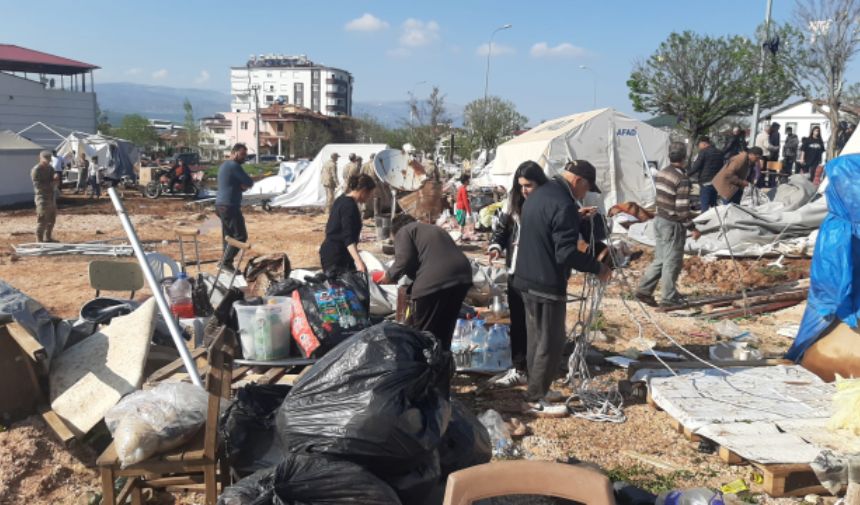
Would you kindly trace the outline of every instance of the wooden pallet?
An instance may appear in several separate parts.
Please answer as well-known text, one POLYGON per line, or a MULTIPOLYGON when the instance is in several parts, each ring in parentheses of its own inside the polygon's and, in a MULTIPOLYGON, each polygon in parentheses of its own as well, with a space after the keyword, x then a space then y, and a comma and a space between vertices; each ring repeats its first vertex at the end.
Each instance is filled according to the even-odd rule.
MULTIPOLYGON (((699 435, 686 428, 676 419, 670 417, 670 426, 690 442, 699 443, 704 439, 716 446, 716 453, 720 460, 729 465, 751 465, 761 474, 763 479, 762 486, 765 492, 772 497, 785 497, 804 496, 808 494, 830 494, 825 488, 821 486, 810 465, 806 464, 762 464, 749 461, 729 449, 699 435)), ((662 410, 654 401, 649 391, 646 398, 648 404, 657 410, 662 410)))

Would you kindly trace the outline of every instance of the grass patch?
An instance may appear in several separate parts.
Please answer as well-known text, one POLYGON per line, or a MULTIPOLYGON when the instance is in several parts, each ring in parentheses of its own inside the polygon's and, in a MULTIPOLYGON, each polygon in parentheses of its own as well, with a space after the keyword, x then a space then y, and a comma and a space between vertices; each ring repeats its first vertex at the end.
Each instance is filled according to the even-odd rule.
POLYGON ((633 466, 631 467, 621 467, 610 469, 607 472, 609 479, 614 482, 619 481, 624 481, 635 486, 646 490, 652 493, 657 494, 679 488, 679 480, 690 479, 696 474, 686 470, 681 470, 669 473, 663 474, 656 473, 654 469, 641 466, 633 466))

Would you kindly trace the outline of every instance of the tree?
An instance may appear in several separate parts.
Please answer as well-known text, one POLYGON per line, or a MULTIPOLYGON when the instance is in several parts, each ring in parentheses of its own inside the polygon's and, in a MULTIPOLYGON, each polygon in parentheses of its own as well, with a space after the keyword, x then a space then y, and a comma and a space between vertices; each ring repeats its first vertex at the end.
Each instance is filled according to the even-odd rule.
POLYGON ((426 100, 417 100, 414 96, 410 96, 410 103, 409 140, 419 151, 428 152, 433 152, 440 137, 447 132, 450 127, 450 120, 447 115, 445 104, 446 95, 442 94, 438 86, 433 86, 431 93, 426 100))
POLYGON ((704 134, 725 118, 751 113, 756 99, 756 91, 760 90, 760 103, 762 108, 775 107, 790 97, 792 87, 786 75, 787 68, 768 56, 765 61, 766 70, 763 77, 759 77, 758 69, 761 58, 761 51, 756 43, 744 37, 734 36, 714 38, 687 31, 682 33, 672 33, 646 61, 636 63, 628 81, 629 95, 635 111, 675 115, 678 119, 680 128, 692 139, 704 134))
POLYGON ((183 103, 183 108, 185 112, 184 122, 186 147, 193 149, 197 149, 199 144, 200 136, 200 128, 194 118, 193 107, 189 100, 186 97, 183 103))
POLYGON ((790 54, 780 51, 782 61, 793 68, 790 76, 797 92, 812 104, 815 109, 828 117, 831 127, 830 139, 827 143, 827 156, 829 160, 835 155, 840 109, 846 96, 845 70, 860 48, 860 24, 857 19, 860 14, 860 0, 806 0, 797 2, 795 13, 795 31, 791 34, 799 49, 790 54))
POLYGON ((312 158, 327 144, 331 143, 333 137, 330 131, 324 125, 314 121, 303 121, 296 124, 294 132, 290 139, 291 145, 291 153, 296 157, 301 157, 312 158))
POLYGON ((528 121, 526 117, 519 113, 513 103, 492 95, 486 99, 479 99, 471 102, 464 108, 464 122, 466 127, 470 132, 475 145, 479 145, 489 149, 495 148, 504 137, 523 127, 528 121))
POLYGON ((157 133, 146 118, 138 114, 125 115, 119 127, 114 130, 114 136, 125 139, 146 150, 156 145, 159 139, 157 133))

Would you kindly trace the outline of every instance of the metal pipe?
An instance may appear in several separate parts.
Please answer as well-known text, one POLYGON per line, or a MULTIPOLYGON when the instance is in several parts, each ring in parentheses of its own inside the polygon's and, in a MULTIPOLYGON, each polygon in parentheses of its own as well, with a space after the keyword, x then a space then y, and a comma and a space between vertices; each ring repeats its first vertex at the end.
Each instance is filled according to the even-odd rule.
POLYGON ((171 312, 160 285, 156 279, 148 262, 136 232, 114 187, 109 187, 108 193, 119 217, 137 258, 144 276, 152 292, 161 313, 167 325, 172 338, 192 383, 202 388, 203 384, 198 374, 197 369, 182 337, 182 333, 175 318, 171 312))

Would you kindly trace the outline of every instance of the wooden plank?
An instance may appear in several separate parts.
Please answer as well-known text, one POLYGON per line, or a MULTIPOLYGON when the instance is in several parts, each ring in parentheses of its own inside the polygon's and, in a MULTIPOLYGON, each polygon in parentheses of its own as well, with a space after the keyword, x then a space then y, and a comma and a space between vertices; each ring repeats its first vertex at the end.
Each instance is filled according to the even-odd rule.
POLYGON ((74 433, 70 430, 62 419, 52 410, 49 409, 42 412, 41 416, 58 440, 66 447, 75 437, 74 433))
POLYGON ((16 322, 13 322, 6 325, 6 328, 9 334, 18 345, 33 361, 37 365, 37 369, 40 374, 46 374, 48 371, 48 360, 47 353, 43 346, 33 337, 29 333, 25 328, 16 322))
MULTIPOLYGON (((147 380, 148 383, 152 383, 159 382, 176 372, 185 368, 181 358, 177 358, 176 360, 153 373, 147 380)), ((205 354, 206 350, 205 348, 198 348, 191 351, 191 359, 195 360, 205 354)))
POLYGON ((719 446, 718 450, 718 454, 721 460, 725 463, 731 465, 738 465, 748 463, 745 459, 740 456, 727 448, 723 446, 719 446))
POLYGON ((803 300, 795 300, 793 301, 777 302, 740 309, 734 308, 695 316, 699 319, 708 319, 729 318, 750 316, 768 312, 772 312, 796 305, 803 300))
POLYGON ((270 369, 260 378, 259 383, 262 384, 270 384, 275 381, 286 372, 286 369, 282 367, 274 367, 270 369))
POLYGON ((752 307, 763 304, 786 301, 801 301, 806 299, 808 295, 808 289, 774 294, 749 297, 745 299, 736 300, 732 302, 732 306, 740 308, 748 307, 752 307))
POLYGON ((804 496, 808 494, 830 494, 820 483, 809 465, 805 464, 768 465, 754 464, 763 474, 765 492, 773 497, 781 497, 804 496))
MULTIPOLYGON (((716 306, 730 305, 732 301, 744 299, 744 294, 739 292, 730 294, 689 299, 686 304, 666 307, 658 307, 656 311, 663 312, 667 312, 684 309, 709 305, 716 306)), ((751 291, 745 294, 747 299, 754 297, 769 295, 791 291, 797 291, 803 289, 808 289, 809 285, 808 279, 802 279, 802 280, 776 286, 769 288, 751 291)))
POLYGON ((196 475, 164 477, 144 480, 140 484, 145 487, 162 488, 172 486, 184 486, 196 484, 202 484, 203 480, 203 475, 196 475))
POLYGON ((125 504, 127 499, 131 496, 132 491, 136 484, 137 478, 129 478, 121 489, 117 495, 116 499, 116 503, 121 504, 125 504))

